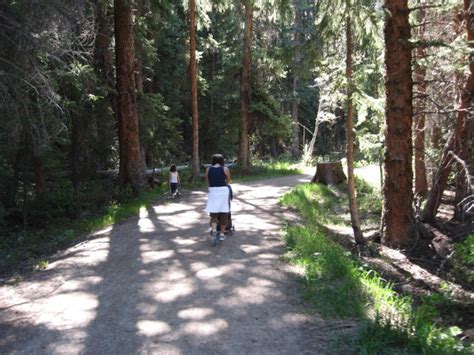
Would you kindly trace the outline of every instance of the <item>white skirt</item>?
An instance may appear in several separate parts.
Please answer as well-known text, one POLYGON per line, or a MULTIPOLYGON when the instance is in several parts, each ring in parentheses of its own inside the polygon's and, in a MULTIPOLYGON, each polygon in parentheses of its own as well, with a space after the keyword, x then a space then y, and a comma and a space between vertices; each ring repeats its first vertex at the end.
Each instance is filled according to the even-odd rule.
POLYGON ((228 186, 222 186, 218 187, 209 187, 208 198, 207 205, 205 211, 209 213, 229 213, 230 209, 229 190, 228 186))

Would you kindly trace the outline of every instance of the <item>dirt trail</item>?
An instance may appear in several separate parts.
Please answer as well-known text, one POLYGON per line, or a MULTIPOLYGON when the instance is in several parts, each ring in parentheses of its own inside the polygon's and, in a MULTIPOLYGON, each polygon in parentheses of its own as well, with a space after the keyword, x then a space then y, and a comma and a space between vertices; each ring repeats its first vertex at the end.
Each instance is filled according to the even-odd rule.
POLYGON ((307 174, 234 185, 235 197, 232 205, 236 233, 213 249, 206 240, 208 232, 207 217, 203 211, 207 192, 199 191, 187 192, 178 200, 166 205, 157 205, 126 221, 97 233, 92 238, 69 249, 53 258, 46 270, 32 274, 17 286, 0 287, 0 353, 82 353, 86 354, 181 353, 251 353, 255 354, 272 353, 291 354, 324 352, 324 340, 331 325, 316 317, 307 315, 291 267, 279 260, 282 250, 279 231, 283 218, 294 218, 276 204, 277 198, 296 184, 309 179, 307 174))

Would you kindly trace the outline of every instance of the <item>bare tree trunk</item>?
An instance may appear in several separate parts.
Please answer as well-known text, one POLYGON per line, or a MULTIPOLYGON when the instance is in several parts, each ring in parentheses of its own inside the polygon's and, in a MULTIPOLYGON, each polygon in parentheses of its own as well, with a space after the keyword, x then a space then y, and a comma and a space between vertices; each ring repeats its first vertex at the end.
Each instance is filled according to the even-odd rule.
POLYGON ((438 150, 441 148, 441 131, 440 127, 438 123, 434 123, 433 128, 432 126, 431 141, 432 147, 438 150))
POLYGON ((128 1, 124 0, 114 0, 115 33, 116 51, 116 71, 118 99, 117 106, 117 112, 119 119, 119 144, 121 145, 120 164, 120 177, 122 186, 130 186, 135 194, 139 192, 144 182, 145 172, 140 146, 139 125, 136 98, 134 74, 135 64, 132 13, 132 8, 128 1))
POLYGON ((242 119, 241 126, 240 149, 240 164, 243 171, 249 171, 249 100, 250 102, 249 93, 249 81, 251 62, 252 61, 251 54, 253 27, 253 0, 244 0, 245 14, 245 29, 244 48, 242 76, 241 83, 241 99, 242 119))
POLYGON ((24 147, 25 147, 23 138, 21 139, 18 148, 13 165, 13 176, 8 187, 1 196, 4 196, 4 199, 2 201, 5 207, 13 207, 17 205, 17 198, 19 182, 21 173, 22 165, 24 158, 24 147))
POLYGON ((301 18, 300 4, 299 0, 293 0, 293 4, 295 13, 294 26, 293 43, 294 55, 293 59, 292 82, 292 109, 291 116, 293 125, 292 128, 292 132, 291 151, 293 158, 297 159, 300 155, 300 150, 299 133, 300 131, 298 113, 299 98, 298 95, 298 86, 299 82, 298 73, 298 67, 300 60, 300 52, 299 48, 300 44, 301 18))
POLYGON ((298 77, 295 71, 293 72, 292 87, 293 94, 292 111, 291 115, 292 121, 292 134, 291 151, 293 158, 297 159, 300 155, 299 148, 300 145, 299 140, 299 131, 300 131, 298 115, 298 106, 299 102, 298 97, 298 77))
MULTIPOLYGON (((445 146, 442 153, 439 166, 434 176, 432 188, 429 193, 425 207, 422 214, 422 218, 426 221, 433 221, 435 217, 440 204, 443 193, 447 185, 448 178, 452 168, 453 159, 452 154, 457 154, 462 160, 466 161, 470 159, 469 154, 472 142, 472 132, 469 120, 469 112, 474 92, 474 64, 470 56, 469 73, 464 85, 460 90, 459 99, 459 103, 456 116, 455 129, 445 146)), ((466 25, 468 45, 472 48, 472 42, 474 39, 474 29, 472 28, 474 21, 471 5, 469 0, 464 0, 464 18, 466 25)), ((463 185, 460 181, 460 191, 456 199, 461 200, 463 185)), ((464 178, 461 172, 460 179, 464 178)))
POLYGON ((192 120, 193 141, 192 158, 192 171, 193 179, 197 180, 199 177, 200 168, 199 157, 199 126, 197 88, 197 73, 196 54, 195 11, 195 0, 189 0, 189 21, 190 51, 190 66, 191 86, 192 120))
POLYGON ((346 150, 347 162, 348 179, 347 181, 349 201, 349 205, 351 217, 351 222, 354 233, 354 237, 357 244, 364 244, 365 242, 361 228, 359 214, 356 197, 355 187, 354 166, 353 168, 354 158, 354 148, 355 144, 354 140, 353 123, 353 105, 352 94, 353 90, 352 77, 353 73, 352 62, 353 43, 352 42, 352 27, 350 14, 351 12, 351 4, 350 0, 346 0, 346 71, 347 93, 347 152, 346 150))
POLYGON ((35 191, 37 195, 41 195, 45 193, 46 189, 46 176, 43 163, 41 158, 38 154, 33 154, 32 159, 33 166, 34 170, 35 180, 35 191))
POLYGON ((385 117, 386 121, 385 140, 383 199, 382 231, 384 244, 397 248, 409 245, 414 223, 412 182, 413 178, 412 165, 412 117, 413 113, 412 102, 412 92, 413 88, 411 66, 411 57, 409 12, 407 0, 385 0, 386 15, 384 33, 385 40, 386 92, 386 102, 385 117))
POLYGON ((467 32, 467 42, 471 51, 469 57, 469 76, 465 86, 462 90, 461 97, 461 106, 466 108, 463 114, 463 119, 458 138, 457 152, 459 159, 463 162, 458 162, 457 166, 456 185, 456 192, 454 200, 455 208, 454 218, 459 221, 464 221, 466 216, 464 208, 466 206, 461 202, 473 193, 472 188, 474 183, 473 165, 472 145, 473 139, 473 120, 469 118, 470 113, 469 110, 471 106, 474 87, 474 55, 471 53, 474 48, 474 4, 468 0, 464 0, 464 15, 467 32), (462 101, 466 101, 463 105, 462 101))
POLYGON ((80 131, 77 114, 72 112, 71 119, 71 126, 70 130, 71 134, 71 154, 70 158, 71 164, 71 179, 73 186, 74 194, 77 199, 78 190, 79 186, 80 174, 79 170, 80 148, 81 142, 80 131))
POLYGON ((433 221, 436 215, 444 191, 446 187, 449 175, 451 171, 452 158, 448 152, 453 151, 455 133, 453 133, 444 147, 441 157, 439 166, 433 176, 432 188, 429 191, 426 204, 422 212, 422 219, 427 222, 433 221))
POLYGON ((315 125, 311 140, 310 141, 310 142, 307 149, 309 149, 305 153, 308 157, 312 157, 314 152, 314 146, 315 146, 318 133, 319 125, 319 109, 318 107, 318 112, 315 119, 315 125))
POLYGON ((107 156, 110 151, 110 140, 108 130, 113 126, 112 119, 108 112, 108 104, 111 107, 115 117, 115 124, 117 132, 119 127, 118 118, 115 114, 116 112, 116 99, 112 92, 115 86, 113 54, 110 48, 112 43, 113 35, 113 17, 107 4, 100 0, 95 0, 96 10, 96 20, 95 18, 96 36, 94 54, 95 70, 98 76, 107 85, 107 99, 101 107, 95 114, 97 133, 97 149, 98 154, 97 161, 99 165, 102 169, 106 168, 108 164, 107 156))
MULTIPOLYGON (((419 64, 421 60, 427 56, 423 47, 417 47, 415 53, 414 79, 418 98, 415 101, 416 106, 414 119, 415 119, 414 127, 415 131, 414 149, 415 167, 415 193, 425 197, 428 191, 425 158, 425 108, 426 84, 425 80, 426 74, 426 69, 419 64)), ((419 41, 422 40, 424 36, 424 27, 422 24, 417 31, 419 41)), ((418 13, 418 19, 420 23, 423 23, 425 16, 424 10, 422 8, 418 13)))

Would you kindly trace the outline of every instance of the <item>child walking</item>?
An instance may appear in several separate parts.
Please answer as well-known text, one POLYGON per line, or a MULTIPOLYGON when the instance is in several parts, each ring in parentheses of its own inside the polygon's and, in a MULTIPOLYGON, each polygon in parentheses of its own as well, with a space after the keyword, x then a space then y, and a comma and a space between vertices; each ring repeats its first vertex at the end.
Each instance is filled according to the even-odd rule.
POLYGON ((180 178, 175 165, 174 164, 170 166, 169 181, 169 187, 171 195, 174 198, 178 193, 178 186, 180 182, 180 178))

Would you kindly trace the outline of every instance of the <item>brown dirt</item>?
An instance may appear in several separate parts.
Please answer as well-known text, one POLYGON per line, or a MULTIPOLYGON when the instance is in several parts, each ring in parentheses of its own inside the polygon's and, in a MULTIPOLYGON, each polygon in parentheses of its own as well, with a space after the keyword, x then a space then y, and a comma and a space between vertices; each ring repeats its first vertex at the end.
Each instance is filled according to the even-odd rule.
POLYGON ((129 354, 134 353, 250 353, 254 354, 275 353, 324 353, 328 335, 334 335, 338 324, 306 313, 293 268, 280 260, 283 249, 279 231, 283 220, 296 218, 276 203, 278 197, 298 183, 311 179, 309 174, 234 185, 233 217, 236 228, 234 235, 213 249, 208 242, 208 221, 204 211, 206 193, 202 191, 186 191, 181 198, 166 205, 157 205, 142 211, 140 215, 96 233, 87 240, 53 257, 46 270, 30 274, 17 286, 4 286, 0 289, 0 353, 95 353, 129 354))

